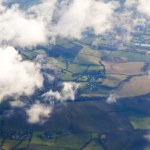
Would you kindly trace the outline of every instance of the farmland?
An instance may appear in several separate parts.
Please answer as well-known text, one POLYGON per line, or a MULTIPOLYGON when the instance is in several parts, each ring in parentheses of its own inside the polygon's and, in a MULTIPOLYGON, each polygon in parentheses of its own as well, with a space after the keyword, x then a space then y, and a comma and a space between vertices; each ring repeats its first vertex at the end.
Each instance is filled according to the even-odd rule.
POLYGON ((134 77, 132 78, 118 89, 117 92, 120 97, 132 97, 136 96, 145 95, 149 93, 150 91, 150 86, 149 88, 150 83, 150 79, 149 76, 141 76, 137 77, 134 77))
POLYGON ((150 117, 130 117, 130 119, 131 123, 135 130, 136 129, 150 129, 150 117))
POLYGON ((117 104, 111 105, 107 104, 104 99, 97 98, 97 100, 90 100, 90 98, 85 101, 78 101, 74 103, 67 103, 60 108, 59 109, 60 105, 55 106, 58 107, 51 118, 49 118, 48 122, 42 125, 35 125, 25 124, 24 118, 19 116, 19 113, 11 118, 4 119, 1 123, 0 138, 0 142, 1 148, 10 149, 14 149, 25 148, 31 150, 37 149, 67 150, 71 149, 74 150, 103 150, 107 149, 110 150, 114 150, 119 149, 123 147, 126 149, 132 150, 134 146, 135 150, 145 150, 145 146, 149 147, 148 142, 143 138, 147 132, 146 130, 149 129, 149 107, 143 110, 147 106, 150 104, 149 101, 141 104, 144 98, 134 99, 121 99, 117 104), (142 144, 140 146, 135 144, 137 142, 142 144), (26 125, 26 129, 21 126, 26 125), (130 110, 132 107, 132 113, 130 110), (17 118, 17 124, 15 123, 17 118), (21 139, 23 135, 24 139, 21 139), (142 109, 144 112, 141 112, 142 109))
POLYGON ((2 71, 1 85, 0 112, 0 150, 150 150, 150 30, 149 11, 143 9, 146 2, 141 2, 144 0, 90 0, 82 2, 84 0, 9 0, 3 0, 0 3, 1 20, 2 24, 1 32, 1 51, 10 45, 10 49, 14 48, 14 53, 8 52, 6 56, 9 60, 3 61, 3 56, 0 67, 2 71), (15 27, 11 33, 11 26, 15 27), (15 56, 12 60, 10 55, 15 56), (16 1, 22 5, 15 4, 16 1), (43 80, 43 87, 40 86, 43 80), (14 15, 11 19, 12 11, 14 15), (18 83, 14 87, 14 82, 18 83), (10 33, 3 35, 6 32, 10 33))
POLYGON ((144 62, 134 62, 120 63, 104 62, 103 63, 106 67, 106 73, 109 74, 118 74, 122 75, 120 74, 125 75, 136 75, 143 74, 142 68, 144 67, 144 62))
POLYGON ((146 94, 150 92, 148 85, 150 83, 145 81, 150 79, 148 79, 148 74, 150 67, 149 63, 150 59, 150 55, 145 52, 133 51, 117 50, 113 51, 102 49, 103 50, 94 49, 89 45, 83 42, 77 41, 70 41, 65 39, 57 38, 56 42, 56 46, 51 49, 47 49, 43 50, 39 49, 32 51, 25 52, 22 54, 30 59, 33 59, 39 55, 44 55, 46 62, 50 67, 54 69, 56 74, 58 75, 61 82, 65 82, 68 81, 80 83, 80 92, 79 97, 107 97, 113 90, 121 96, 119 97, 137 96, 146 94), (132 77, 132 78, 128 83, 128 78, 132 77), (142 84, 144 87, 140 91, 142 84))

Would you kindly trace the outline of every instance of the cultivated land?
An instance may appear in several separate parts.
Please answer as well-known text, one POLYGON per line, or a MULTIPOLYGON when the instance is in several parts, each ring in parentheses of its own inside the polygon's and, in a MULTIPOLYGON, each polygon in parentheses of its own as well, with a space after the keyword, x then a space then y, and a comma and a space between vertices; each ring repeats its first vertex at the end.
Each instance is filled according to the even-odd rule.
MULTIPOLYGON (((18 115, 6 119, 2 117, 0 119, 0 148, 7 150, 18 150, 22 149, 31 150, 78 150, 149 150, 150 145, 144 137, 145 137, 150 129, 150 114, 149 110, 150 104, 149 100, 145 101, 148 97, 142 95, 150 94, 150 79, 149 75, 150 63, 150 55, 145 51, 139 52, 139 50, 133 52, 120 50, 95 49, 90 45, 87 39, 88 43, 77 41, 70 41, 59 38, 55 47, 51 49, 45 49, 41 50, 41 48, 33 51, 27 51, 23 52, 24 58, 31 60, 35 58, 39 55, 44 56, 46 62, 50 67, 54 69, 53 74, 57 76, 59 81, 64 82, 69 81, 78 83, 81 85, 78 93, 76 102, 71 102, 57 106, 56 110, 50 119, 43 125, 30 125, 21 117, 23 116, 22 112, 14 113, 18 115), (124 99, 119 99, 117 103, 111 105, 106 103, 106 99, 113 91, 121 98, 126 98, 124 99), (136 96, 140 96, 142 97, 135 97, 136 96), (24 138, 22 139, 22 134, 24 138)), ((3 115, 3 110, 9 110, 7 103, 0 106, 3 115)))
MULTIPOLYGON (((149 83, 149 79, 148 75, 150 67, 150 55, 147 49, 133 48, 129 47, 123 50, 115 48, 111 48, 105 44, 105 37, 103 40, 103 44, 106 46, 94 48, 91 44, 92 40, 87 38, 82 41, 72 41, 65 39, 57 38, 56 45, 50 48, 42 48, 32 51, 27 51, 23 52, 24 57, 29 59, 33 59, 39 55, 44 55, 45 59, 51 68, 54 68, 55 72, 53 73, 58 76, 60 81, 64 82, 68 81, 80 83, 80 87, 78 97, 108 97, 110 93, 115 92, 121 97, 126 97, 144 95, 150 93, 149 83)), ((147 40, 148 36, 144 36, 145 40, 147 40)), ((129 45, 134 45, 130 43, 129 45)))
POLYGON ((7 102, 2 103, 0 106, 0 149, 5 150, 150 150, 150 143, 145 137, 150 133, 150 102, 149 98, 150 88, 150 79, 149 75, 150 65, 150 47, 141 46, 150 42, 150 27, 145 28, 141 27, 138 31, 133 31, 135 35, 130 43, 116 43, 111 35, 105 35, 98 37, 87 37, 80 41, 75 41, 59 38, 56 39, 56 45, 48 47, 38 48, 32 51, 26 50, 21 51, 23 58, 31 61, 38 56, 43 56, 45 62, 52 69, 52 73, 57 76, 58 82, 64 82, 69 81, 79 83, 81 85, 76 98, 76 102, 67 102, 64 104, 56 104, 53 114, 45 124, 41 125, 32 125, 27 123, 24 110, 14 109, 12 116, 8 117, 12 112, 7 102), (116 93, 120 97, 115 104, 107 104, 106 99, 112 92, 116 93), (93 46, 93 40, 99 39, 99 45, 93 46))
POLYGON ((144 67, 144 62, 132 62, 120 63, 104 62, 105 61, 101 62, 106 66, 106 72, 107 74, 111 74, 126 75, 138 75, 143 74, 142 68, 144 67))
POLYGON ((136 96, 145 95, 149 93, 150 91, 150 77, 148 76, 137 76, 139 77, 134 77, 132 78, 127 82, 122 85, 117 91, 118 95, 121 97, 132 97, 136 96))
POLYGON ((16 113, 10 118, 1 118, 0 123, 0 148, 8 150, 13 149, 17 150, 22 149, 33 150, 37 149, 52 150, 104 150, 114 150, 118 149, 133 150, 144 150, 148 148, 149 144, 145 138, 149 130, 150 118, 149 120, 150 114, 149 109, 150 103, 148 99, 145 103, 141 103, 149 97, 140 97, 138 98, 122 99, 116 104, 111 105, 106 103, 105 99, 95 98, 95 100, 87 99, 73 103, 71 102, 64 105, 57 105, 53 115, 45 124, 41 125, 30 125, 25 122, 25 118, 22 116, 21 112, 16 113))

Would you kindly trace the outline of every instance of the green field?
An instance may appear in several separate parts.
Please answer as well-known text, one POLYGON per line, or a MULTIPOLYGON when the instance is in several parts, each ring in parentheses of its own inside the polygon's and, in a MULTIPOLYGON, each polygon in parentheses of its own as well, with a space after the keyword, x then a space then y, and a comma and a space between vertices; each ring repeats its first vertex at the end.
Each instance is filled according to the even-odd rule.
POLYGON ((25 52, 23 54, 29 58, 31 59, 36 56, 40 54, 45 54, 47 53, 43 50, 35 50, 31 51, 25 52))
POLYGON ((150 129, 150 117, 129 117, 129 119, 134 129, 150 129))
POLYGON ((86 98, 95 97, 105 97, 109 96, 110 92, 109 94, 109 90, 107 90, 101 89, 97 91, 93 91, 85 90, 83 88, 82 95, 81 93, 80 97, 88 97, 86 98))
POLYGON ((113 88, 117 86, 124 80, 128 77, 124 75, 107 75, 107 76, 106 80, 105 78, 102 84, 103 85, 108 87, 112 87, 113 88))
POLYGON ((28 146, 29 141, 28 140, 24 140, 22 141, 16 140, 6 139, 2 145, 1 147, 4 149, 8 150, 12 149, 16 147, 17 148, 27 148, 28 146))
POLYGON ((87 145, 83 150, 104 150, 104 148, 103 148, 98 140, 93 140, 90 142, 91 143, 87 145))
POLYGON ((113 57, 123 57, 127 58, 129 62, 141 62, 150 61, 150 55, 149 54, 145 55, 147 54, 142 54, 134 52, 122 51, 116 51, 112 52, 110 56, 113 57))
POLYGON ((143 149, 146 150, 150 150, 150 146, 147 146, 143 149))
POLYGON ((86 66, 74 63, 68 62, 68 65, 66 69, 71 72, 74 73, 83 73, 86 69, 87 71, 88 66, 86 66))
POLYGON ((83 135, 85 134, 81 135, 76 135, 71 134, 64 136, 56 139, 55 144, 56 145, 58 146, 56 147, 60 147, 68 149, 75 149, 75 150, 79 149, 85 145, 83 144, 85 144, 90 140, 90 136, 88 135, 83 135))
POLYGON ((42 132, 34 132, 30 143, 32 146, 32 144, 35 145, 42 145, 53 146, 54 144, 54 140, 53 139, 47 140, 43 140, 39 137, 42 136, 42 132))

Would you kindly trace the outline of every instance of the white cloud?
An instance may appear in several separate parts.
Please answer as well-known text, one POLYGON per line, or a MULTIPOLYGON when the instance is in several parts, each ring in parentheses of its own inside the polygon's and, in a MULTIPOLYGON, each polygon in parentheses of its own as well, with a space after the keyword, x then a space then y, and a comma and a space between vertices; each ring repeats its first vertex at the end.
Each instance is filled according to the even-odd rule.
POLYGON ((148 15, 150 15, 150 1, 148 0, 139 0, 138 5, 138 9, 139 11, 148 15))
POLYGON ((48 24, 50 25, 51 18, 53 13, 54 4, 54 0, 50 1, 44 1, 40 4, 34 6, 30 8, 26 11, 21 10, 17 4, 13 4, 10 8, 6 7, 4 4, 0 3, 0 23, 0 44, 11 45, 21 47, 33 47, 39 45, 44 45, 48 43, 48 39, 50 35, 50 30, 48 26, 48 24))
POLYGON ((32 62, 27 61, 23 61, 21 57, 17 51, 12 47, 9 47, 5 48, 0 48, 0 101, 6 97, 9 96, 32 95, 36 88, 41 88, 43 83, 43 78, 40 72, 39 66, 35 64, 32 62))
POLYGON ((44 123, 48 117, 50 117, 51 112, 52 114, 52 107, 43 105, 44 104, 40 104, 39 102, 34 104, 30 107, 30 108, 26 110, 26 111, 28 118, 28 122, 32 124, 39 123, 44 123))
POLYGON ((68 100, 74 100, 75 98, 76 92, 80 85, 76 83, 70 82, 67 82, 63 83, 63 89, 60 91, 62 92, 54 91, 51 90, 44 94, 43 95, 43 96, 45 99, 50 101, 53 100, 61 101, 62 102, 68 100))
POLYGON ((137 0, 126 0, 125 2, 125 6, 129 8, 130 8, 136 5, 137 4, 137 0))
POLYGON ((149 143, 150 141, 150 132, 148 132, 144 137, 149 143))
MULTIPOLYGON (((25 11, 20 9, 18 5, 14 4, 9 8, 5 6, 1 1, 0 6, 0 23, 1 21, 0 28, 0 44, 7 44, 15 46, 24 47, 33 47, 39 45, 45 45, 51 42, 55 42, 55 37, 56 35, 69 38, 78 38, 78 39, 82 38, 83 33, 88 29, 92 29, 96 35, 103 34, 104 32, 112 30, 114 26, 116 26, 115 22, 119 23, 122 16, 116 17, 115 13, 115 9, 120 7, 117 1, 111 1, 107 2, 105 1, 89 0, 83 1, 79 0, 75 0, 71 1, 67 0, 59 2, 56 0, 42 0, 41 3, 34 5, 30 7, 25 11), (52 21, 55 20, 55 23, 52 21)), ((133 7, 137 8, 140 12, 145 14, 150 15, 150 2, 146 0, 126 0, 125 4, 126 8, 132 8, 133 7)), ((131 17, 132 22, 134 22, 133 15, 130 9, 131 17)), ((128 21, 126 24, 127 28, 131 25, 127 25, 128 21)), ((131 26, 129 29, 130 30, 134 29, 131 26)), ((128 20, 125 18, 124 23, 128 20)))
POLYGON ((137 10, 141 13, 145 14, 149 16, 150 14, 150 8, 149 10, 150 6, 150 1, 148 0, 126 0, 125 5, 127 8, 134 8, 132 7, 137 8, 137 10))
POLYGON ((15 101, 11 101, 10 104, 11 107, 24 107, 25 105, 25 103, 20 100, 13 100, 15 101))
POLYGON ((111 21, 114 11, 118 6, 118 3, 113 1, 108 3, 100 1, 92 0, 80 1, 82 0, 74 0, 69 6, 63 13, 58 21, 58 22, 54 28, 56 34, 64 37, 79 38, 81 38, 83 32, 90 28, 94 30, 95 34, 101 34, 110 29, 111 27, 112 29, 112 21, 111 21))
POLYGON ((118 98, 120 97, 116 94, 114 93, 112 93, 112 95, 111 93, 107 99, 107 103, 109 104, 116 103, 118 98))
POLYGON ((30 13, 34 15, 35 17, 50 23, 50 22, 52 19, 53 13, 55 8, 56 0, 43 0, 42 2, 37 5, 35 5, 33 6, 28 9, 28 13, 30 13))
POLYGON ((20 9, 18 5, 14 4, 10 7, 6 7, 3 3, 0 3, 0 33, 1 31, 0 38, 0 44, 7 44, 15 46, 24 47, 33 47, 39 45, 45 45, 51 42, 55 43, 55 37, 56 35, 69 38, 81 38, 83 32, 90 28, 97 34, 101 34, 113 28, 113 17, 115 9, 119 7, 119 4, 115 1, 108 2, 92 0, 80 1, 82 0, 73 0, 72 2, 67 0, 60 3, 56 0, 44 0, 40 3, 29 7, 26 11, 20 9), (54 25, 53 20, 56 20, 54 25))

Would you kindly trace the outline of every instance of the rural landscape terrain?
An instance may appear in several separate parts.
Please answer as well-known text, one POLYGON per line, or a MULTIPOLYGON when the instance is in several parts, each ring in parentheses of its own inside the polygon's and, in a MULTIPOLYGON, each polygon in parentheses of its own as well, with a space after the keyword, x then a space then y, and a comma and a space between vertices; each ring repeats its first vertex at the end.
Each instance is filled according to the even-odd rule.
MULTIPOLYGON (((56 36, 55 40, 55 44, 33 46, 33 49, 16 46, 19 54, 24 61, 31 62, 40 63, 42 72, 44 77, 44 88, 38 89, 30 96, 23 94, 18 97, 22 100, 18 102, 18 98, 14 101, 15 94, 8 95, 6 100, 0 100, 0 150, 150 150, 150 21, 143 25, 143 18, 140 18, 135 28, 131 31, 132 40, 123 40, 126 31, 116 27, 114 32, 107 32, 101 35, 94 35, 93 32, 85 32, 82 39, 56 36), (31 119, 29 114, 33 112, 29 110, 27 106, 38 105, 40 100, 42 108, 52 107, 53 111, 46 120, 42 120, 46 115, 44 113, 37 118, 31 119), (69 88, 65 87, 67 83, 72 84, 69 88), (116 34, 122 36, 116 38, 116 34), (69 94, 71 90, 71 97, 69 94), (37 122, 41 119, 41 122, 37 122)), ((25 9, 25 5, 31 5, 34 1, 22 0, 18 1, 13 0, 12 3, 17 2, 25 9)), ((125 0, 119 1, 121 8, 117 9, 117 13, 121 13, 125 4, 125 0)), ((127 17, 124 12, 121 17, 127 17)), ((34 74, 30 77, 37 78, 34 74)), ((35 113, 39 113, 37 110, 35 113)), ((2 86, 0 90, 4 87, 2 86)))

